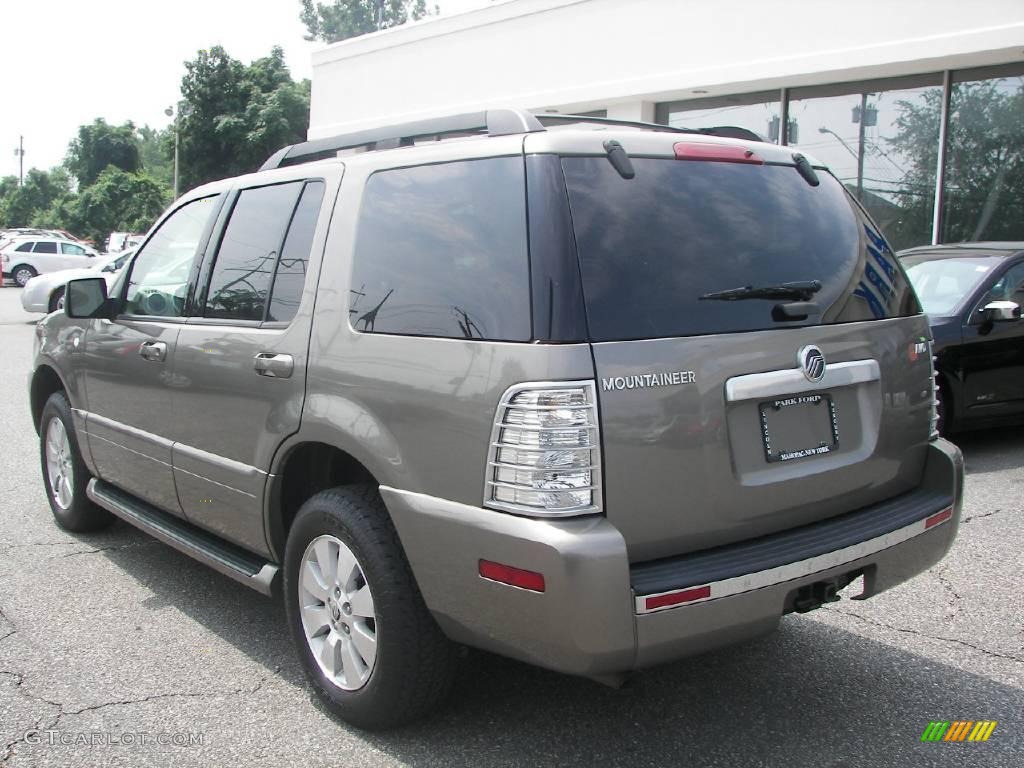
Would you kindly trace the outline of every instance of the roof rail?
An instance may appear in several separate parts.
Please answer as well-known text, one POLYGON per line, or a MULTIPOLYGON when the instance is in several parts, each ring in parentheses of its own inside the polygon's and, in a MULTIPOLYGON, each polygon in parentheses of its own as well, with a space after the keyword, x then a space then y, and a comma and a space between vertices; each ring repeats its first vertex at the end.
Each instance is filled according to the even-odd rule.
POLYGON ((543 131, 544 127, 533 114, 522 110, 508 109, 493 109, 485 111, 423 120, 349 133, 284 147, 276 152, 260 167, 260 171, 332 157, 342 150, 363 147, 374 149, 381 143, 388 147, 412 145, 416 139, 454 134, 486 133, 489 137, 543 131))

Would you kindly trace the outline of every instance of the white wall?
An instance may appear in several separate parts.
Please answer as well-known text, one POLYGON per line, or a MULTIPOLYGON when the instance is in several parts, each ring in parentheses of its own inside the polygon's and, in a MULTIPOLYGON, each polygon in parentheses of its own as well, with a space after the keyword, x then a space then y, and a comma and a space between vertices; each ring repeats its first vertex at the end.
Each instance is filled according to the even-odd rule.
POLYGON ((695 89, 715 95, 915 73, 1024 60, 1024 0, 748 0, 505 0, 471 12, 427 20, 325 47, 313 54, 311 139, 381 123, 501 106, 572 111, 607 108, 613 118, 652 119, 655 102, 695 97, 695 89))

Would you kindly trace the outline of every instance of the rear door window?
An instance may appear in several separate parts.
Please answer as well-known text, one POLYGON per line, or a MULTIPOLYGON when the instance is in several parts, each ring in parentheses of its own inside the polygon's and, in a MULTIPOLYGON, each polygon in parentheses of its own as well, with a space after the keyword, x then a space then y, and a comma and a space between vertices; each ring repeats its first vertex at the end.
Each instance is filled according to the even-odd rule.
POLYGON ((605 157, 567 157, 562 160, 579 254, 591 339, 601 341, 729 333, 796 325, 862 321, 920 312, 906 278, 889 246, 835 178, 821 171, 819 187, 811 187, 792 166, 634 158, 635 179, 622 179, 605 157), (803 321, 777 321, 772 314, 780 299, 713 300, 700 298, 714 292, 750 286, 761 287, 816 280, 823 285, 812 300, 821 310, 803 321))
POLYGON ((358 332, 515 341, 530 340, 531 326, 523 158, 511 157, 464 161, 377 172, 366 182, 358 226, 348 311, 352 327, 358 332))
POLYGON ((36 243, 33 251, 36 253, 51 254, 55 254, 58 252, 57 243, 48 241, 41 241, 36 243))
POLYGON ((267 317, 267 321, 290 321, 296 314, 304 287, 312 243, 325 189, 324 181, 311 181, 305 185, 288 230, 277 266, 267 317))
POLYGON ((274 273, 287 229, 302 187, 302 181, 243 190, 239 195, 224 231, 212 273, 204 317, 239 320, 262 321, 274 273))

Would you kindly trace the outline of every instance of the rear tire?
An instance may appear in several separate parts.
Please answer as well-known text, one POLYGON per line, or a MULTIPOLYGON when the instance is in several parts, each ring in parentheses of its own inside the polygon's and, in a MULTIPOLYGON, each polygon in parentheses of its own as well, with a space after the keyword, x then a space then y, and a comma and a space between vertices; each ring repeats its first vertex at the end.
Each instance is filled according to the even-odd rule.
POLYGON ((91 477, 80 453, 69 404, 63 392, 56 392, 50 396, 43 409, 40 424, 40 454, 44 486, 53 516, 59 527, 72 532, 88 532, 108 527, 115 520, 112 514, 94 504, 86 495, 86 487, 91 477))
POLYGON ((948 386, 940 375, 938 381, 937 404, 937 428, 940 434, 944 437, 948 437, 954 434, 956 425, 953 415, 953 399, 948 386))
POLYGON ((64 287, 59 287, 51 294, 48 305, 48 309, 51 313, 63 309, 65 289, 64 287))
POLYGON ((456 646, 443 635, 424 603, 387 512, 375 486, 361 485, 336 488, 316 494, 302 505, 289 532, 284 559, 284 594, 288 621, 302 666, 320 700, 341 719, 363 729, 388 729, 419 719, 437 708, 450 691, 456 668, 456 646))
POLYGON ((37 275, 36 270, 27 265, 19 265, 12 270, 12 277, 17 285, 20 287, 24 287, 28 281, 37 275))

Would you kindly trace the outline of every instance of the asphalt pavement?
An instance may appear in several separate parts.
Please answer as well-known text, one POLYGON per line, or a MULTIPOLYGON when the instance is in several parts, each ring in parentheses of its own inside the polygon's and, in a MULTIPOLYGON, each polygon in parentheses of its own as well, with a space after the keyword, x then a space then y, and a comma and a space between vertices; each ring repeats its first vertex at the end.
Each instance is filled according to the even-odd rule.
POLYGON ((786 617, 773 636, 641 673, 619 691, 477 652, 467 653, 450 705, 428 720, 389 734, 366 734, 339 722, 316 705, 294 656, 280 603, 262 597, 121 523, 98 535, 65 534, 54 525, 42 489, 37 439, 29 414, 25 381, 30 367, 34 318, 22 312, 15 287, 0 290, 0 720, 0 764, 7 766, 461 766, 815 766, 1021 766, 1024 757, 1024 428, 992 431, 962 438, 968 470, 964 519, 957 542, 945 560, 928 573, 869 602, 843 601, 808 615, 786 617), (921 733, 932 720, 997 720, 998 724, 986 743, 921 743, 921 733))

